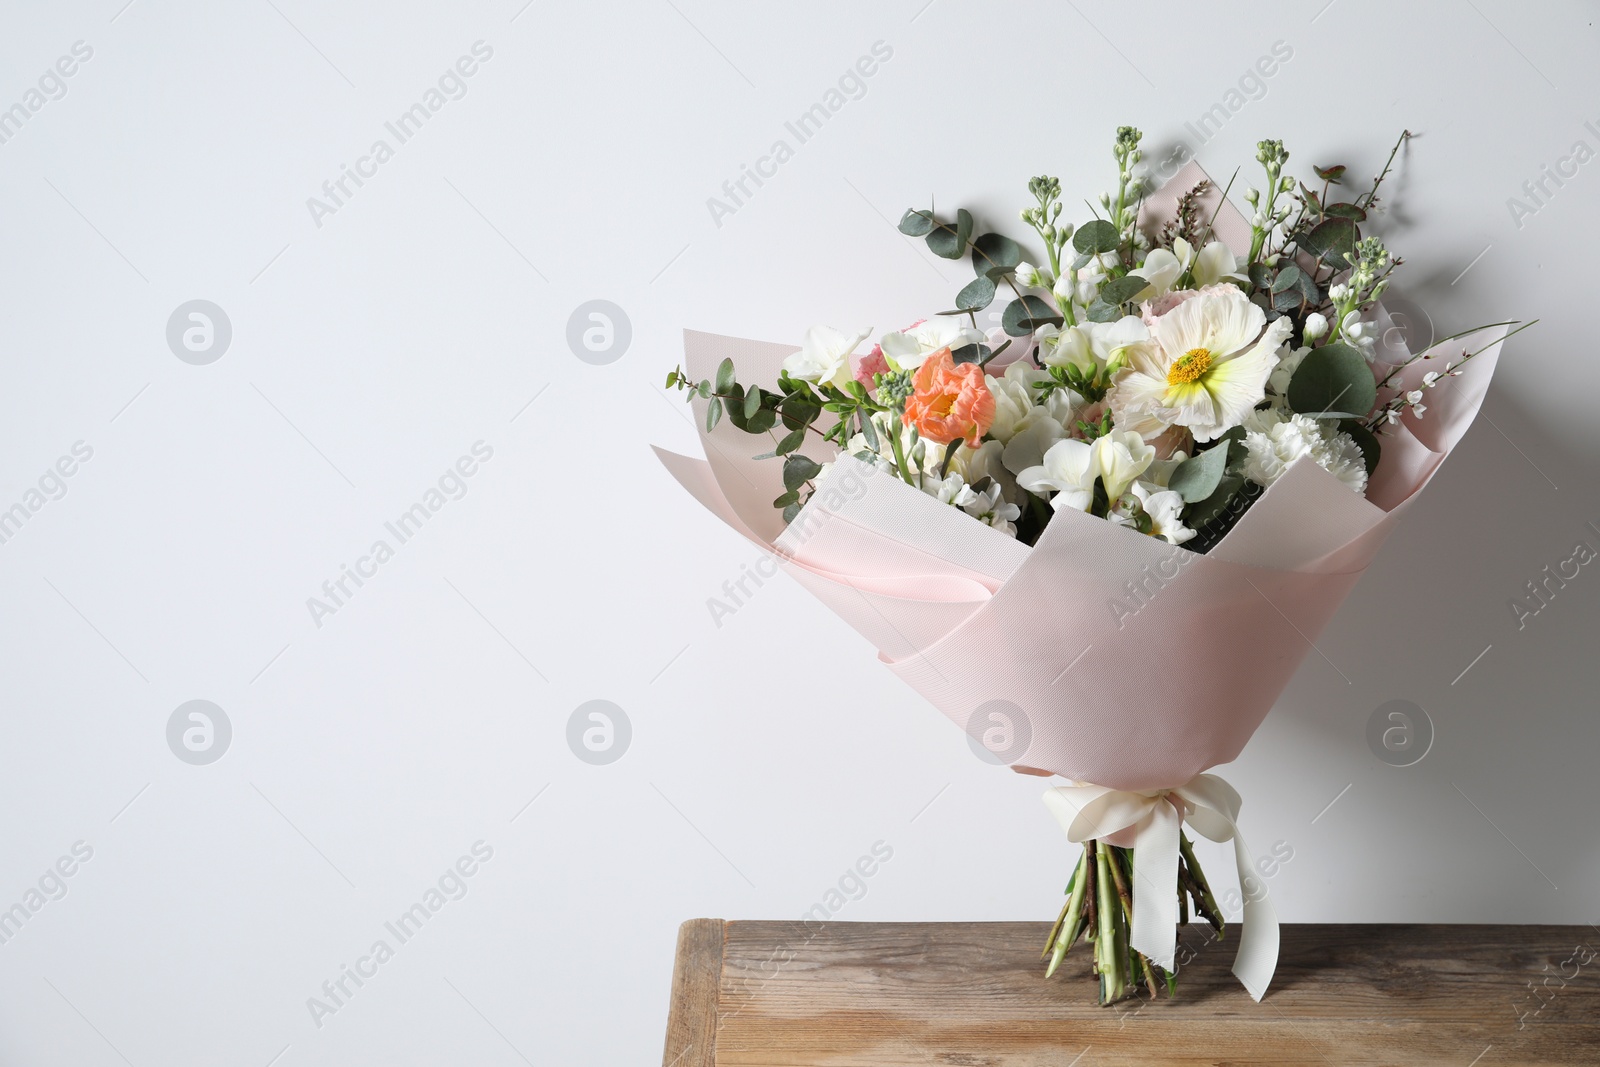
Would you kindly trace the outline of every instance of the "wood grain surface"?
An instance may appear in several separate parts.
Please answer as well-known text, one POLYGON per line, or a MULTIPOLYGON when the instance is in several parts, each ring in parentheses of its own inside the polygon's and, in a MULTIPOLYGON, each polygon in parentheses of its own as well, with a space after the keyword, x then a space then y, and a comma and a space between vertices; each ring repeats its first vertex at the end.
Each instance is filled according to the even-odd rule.
POLYGON ((1049 925, 1040 923, 847 923, 747 922, 698 919, 681 929, 664 1067, 840 1067, 936 1064, 975 1067, 1034 1067, 1386 1065, 1474 1067, 1600 1064, 1600 935, 1588 926, 1285 925, 1277 976, 1264 1002, 1253 1003, 1230 973, 1234 940, 1210 941, 1207 927, 1187 929, 1177 999, 1098 1007, 1085 946, 1075 948, 1053 980, 1045 981, 1039 955, 1049 925))

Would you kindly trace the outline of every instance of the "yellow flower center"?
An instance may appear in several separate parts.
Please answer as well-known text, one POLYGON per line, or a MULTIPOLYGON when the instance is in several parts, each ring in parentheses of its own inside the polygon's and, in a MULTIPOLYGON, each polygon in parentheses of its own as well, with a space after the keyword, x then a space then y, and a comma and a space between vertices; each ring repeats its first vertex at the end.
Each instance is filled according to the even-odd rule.
POLYGON ((1212 366, 1213 359, 1210 350, 1205 348, 1196 348, 1190 350, 1172 364, 1167 375, 1168 384, 1172 386, 1186 385, 1195 382, 1212 366))

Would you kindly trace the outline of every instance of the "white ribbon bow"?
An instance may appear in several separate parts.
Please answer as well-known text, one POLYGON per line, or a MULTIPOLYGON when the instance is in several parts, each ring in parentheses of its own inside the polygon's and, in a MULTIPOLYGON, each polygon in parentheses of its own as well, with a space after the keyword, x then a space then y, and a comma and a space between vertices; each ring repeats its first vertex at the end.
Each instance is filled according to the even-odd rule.
POLYGON ((1134 829, 1132 947, 1169 972, 1175 972, 1178 907, 1177 887, 1180 827, 1185 820, 1199 833, 1218 843, 1233 840, 1245 916, 1232 971, 1256 1001, 1261 1000, 1275 972, 1279 948, 1279 924, 1262 882, 1251 874, 1251 856, 1236 824, 1241 803, 1238 793, 1220 777, 1201 773, 1184 786, 1151 794, 1117 790, 1090 784, 1057 787, 1047 791, 1042 799, 1074 843, 1109 837, 1129 828, 1134 829))

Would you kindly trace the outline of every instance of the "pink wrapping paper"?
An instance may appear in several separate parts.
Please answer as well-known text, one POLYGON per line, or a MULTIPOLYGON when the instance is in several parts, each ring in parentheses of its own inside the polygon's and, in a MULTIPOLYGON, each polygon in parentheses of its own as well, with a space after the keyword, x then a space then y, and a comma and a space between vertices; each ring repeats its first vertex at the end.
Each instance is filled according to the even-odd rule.
MULTIPOLYGON (((1309 459, 1299 461, 1254 503, 1222 541, 1204 556, 1076 511, 1059 511, 1032 548, 849 456, 837 458, 789 529, 770 502, 783 492, 780 462, 751 459, 764 445, 722 420, 710 434, 703 431, 703 401, 696 401, 706 461, 656 450, 669 471, 712 512, 782 561, 788 572, 875 646, 887 667, 964 730, 988 726, 980 708, 1003 700, 1027 743, 1007 755, 1014 766, 1123 790, 1156 791, 1180 787, 1208 768, 1235 760, 1407 507, 1472 423, 1491 378, 1505 329, 1496 328, 1458 339, 1401 377, 1406 388, 1448 359, 1489 346, 1457 376, 1430 390, 1425 419, 1407 419, 1384 436, 1382 461, 1365 498, 1352 492, 1309 459)), ((711 378, 722 358, 732 357, 742 382, 772 386, 791 347, 685 331, 686 370, 692 379, 711 378)), ((1146 202, 1146 223, 1154 226, 1202 173, 1192 166, 1146 202)), ((1248 223, 1223 204, 1215 234, 1236 249, 1248 242, 1248 223)))

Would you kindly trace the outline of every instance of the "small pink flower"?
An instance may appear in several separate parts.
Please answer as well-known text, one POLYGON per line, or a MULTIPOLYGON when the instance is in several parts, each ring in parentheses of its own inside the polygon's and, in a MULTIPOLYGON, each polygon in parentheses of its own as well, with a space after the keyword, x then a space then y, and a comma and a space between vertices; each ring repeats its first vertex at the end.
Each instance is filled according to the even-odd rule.
POLYGON ((854 379, 870 390, 874 388, 874 375, 888 373, 889 369, 887 361, 882 352, 880 345, 875 345, 869 353, 852 356, 854 363, 854 379))

